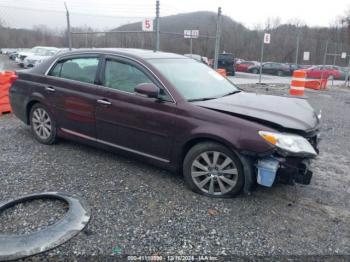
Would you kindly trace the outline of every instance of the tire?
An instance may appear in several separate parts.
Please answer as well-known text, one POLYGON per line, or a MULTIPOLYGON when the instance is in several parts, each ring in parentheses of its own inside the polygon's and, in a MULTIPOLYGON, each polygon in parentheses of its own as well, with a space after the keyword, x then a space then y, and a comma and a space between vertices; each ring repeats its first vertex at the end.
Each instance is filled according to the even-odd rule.
POLYGON ((244 184, 244 175, 242 163, 234 153, 226 147, 220 144, 212 142, 207 142, 203 143, 200 143, 192 147, 187 154, 184 160, 183 169, 184 178, 187 185, 191 190, 197 193, 211 197, 220 198, 225 198, 232 197, 240 193, 244 184))
POLYGON ((250 71, 254 74, 259 74, 259 70, 255 68, 250 71))
POLYGON ((54 144, 57 140, 57 134, 56 123, 51 113, 45 105, 38 103, 33 105, 30 111, 30 123, 32 132, 34 136, 37 141, 43 144, 49 145, 54 144))
POLYGON ((284 75, 283 71, 279 71, 281 70, 277 71, 277 76, 282 77, 284 75))

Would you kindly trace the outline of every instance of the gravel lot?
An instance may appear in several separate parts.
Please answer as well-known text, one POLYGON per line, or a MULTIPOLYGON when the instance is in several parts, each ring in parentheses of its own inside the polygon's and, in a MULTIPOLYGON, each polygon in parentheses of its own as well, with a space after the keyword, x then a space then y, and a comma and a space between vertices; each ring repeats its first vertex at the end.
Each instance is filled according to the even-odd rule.
MULTIPOLYGON (((0 200, 6 200, 30 193, 46 191, 63 191, 78 195, 85 199, 92 208, 92 219, 84 231, 63 245, 44 254, 34 256, 34 260, 77 255, 129 255, 149 255, 157 253, 164 255, 201 255, 205 254, 218 255, 350 255, 350 134, 350 89, 338 88, 321 92, 307 91, 308 100, 317 110, 322 109, 323 115, 321 154, 313 164, 314 176, 310 186, 298 185, 294 186, 278 185, 271 189, 260 187, 250 196, 241 196, 231 199, 212 199, 193 193, 186 188, 181 177, 148 165, 107 152, 64 140, 53 146, 41 145, 34 140, 29 128, 11 114, 0 116, 0 179, 1 183, 0 200)), ((0 233, 25 233, 51 223, 63 216, 65 207, 61 202, 43 201, 33 201, 8 210, 0 215, 0 233)), ((285 86, 276 86, 269 89, 245 86, 244 89, 282 95, 288 92, 285 86)), ((9 68, 14 64, 3 64, 8 59, 0 56, 0 65, 9 68)))

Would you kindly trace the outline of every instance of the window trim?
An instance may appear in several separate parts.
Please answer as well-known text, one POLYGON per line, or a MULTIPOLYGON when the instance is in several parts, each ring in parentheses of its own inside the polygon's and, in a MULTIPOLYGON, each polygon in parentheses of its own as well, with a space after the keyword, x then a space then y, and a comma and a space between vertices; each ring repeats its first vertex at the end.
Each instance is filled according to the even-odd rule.
POLYGON ((175 99, 173 97, 169 91, 155 74, 146 66, 138 61, 131 59, 128 57, 110 54, 107 54, 101 58, 101 69, 99 73, 99 85, 101 88, 105 88, 112 91, 126 94, 134 96, 138 94, 134 92, 130 92, 106 86, 104 82, 105 72, 105 71, 107 60, 113 60, 117 62, 121 62, 135 67, 135 68, 139 70, 146 75, 149 79, 154 84, 159 88, 165 91, 168 95, 170 99, 171 100, 162 100, 163 102, 176 103, 175 99))
MULTIPOLYGON (((45 73, 45 77, 55 78, 63 80, 72 81, 84 84, 97 85, 97 84, 99 77, 101 65, 102 58, 100 54, 96 54, 91 54, 83 55, 79 54, 75 55, 70 55, 58 58, 53 62, 45 73), (59 63, 75 59, 82 59, 84 58, 97 58, 98 60, 97 69, 95 75, 95 77, 93 83, 86 82, 74 79, 66 78, 64 78, 60 76, 54 76, 50 75, 50 74, 59 63)), ((61 76, 62 66, 61 65, 60 74, 61 76)))
MULTIPOLYGON (((118 54, 116 54, 112 52, 102 52, 98 53, 86 52, 81 52, 83 53, 73 54, 75 55, 69 54, 65 54, 61 56, 56 58, 45 72, 44 75, 46 77, 50 77, 54 78, 63 79, 58 77, 48 75, 52 68, 57 62, 70 57, 85 56, 90 56, 90 55, 94 56, 94 55, 99 57, 100 61, 100 63, 98 67, 97 84, 93 84, 96 86, 101 86, 100 81, 100 75, 102 71, 101 69, 103 64, 101 63, 103 62, 106 56, 110 56, 118 58, 122 58, 127 59, 138 64, 144 68, 148 72, 153 76, 168 93, 172 99, 171 103, 177 104, 177 102, 170 91, 169 90, 161 80, 148 66, 141 62, 133 58, 126 55, 118 54)), ((163 101, 166 102, 171 102, 169 101, 163 101)), ((70 80, 73 81, 75 80, 70 80)), ((78 82, 81 83, 83 82, 78 82)), ((104 87, 107 88, 109 87, 104 87)))

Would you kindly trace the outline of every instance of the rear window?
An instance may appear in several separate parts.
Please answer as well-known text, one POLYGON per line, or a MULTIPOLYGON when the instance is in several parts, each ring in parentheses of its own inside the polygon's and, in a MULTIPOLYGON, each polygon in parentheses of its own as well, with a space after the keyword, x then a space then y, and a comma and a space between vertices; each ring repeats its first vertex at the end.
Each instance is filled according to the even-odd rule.
POLYGON ((232 54, 219 54, 219 59, 222 60, 234 60, 234 58, 232 54))

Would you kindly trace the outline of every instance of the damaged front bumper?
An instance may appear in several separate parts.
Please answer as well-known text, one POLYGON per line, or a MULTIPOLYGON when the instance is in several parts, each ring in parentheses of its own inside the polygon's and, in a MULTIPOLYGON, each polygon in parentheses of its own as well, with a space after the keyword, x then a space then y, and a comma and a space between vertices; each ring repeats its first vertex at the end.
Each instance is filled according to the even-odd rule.
MULTIPOLYGON (((270 187, 274 184, 278 182, 290 185, 294 185, 296 183, 307 185, 311 182, 313 172, 310 169, 310 165, 312 160, 316 156, 306 155, 295 155, 289 154, 279 150, 277 150, 270 155, 264 157, 257 160, 256 165, 256 178, 257 183, 266 186, 270 187)), ((317 154, 319 153, 318 146, 320 139, 319 133, 316 133, 311 136, 305 137, 312 146, 317 154)))
POLYGON ((297 183, 306 185, 310 184, 312 177, 313 172, 310 169, 311 159, 295 158, 297 157, 293 158, 284 158, 279 159, 280 164, 280 168, 277 171, 276 182, 280 182, 285 184, 294 185, 294 183, 297 183))

